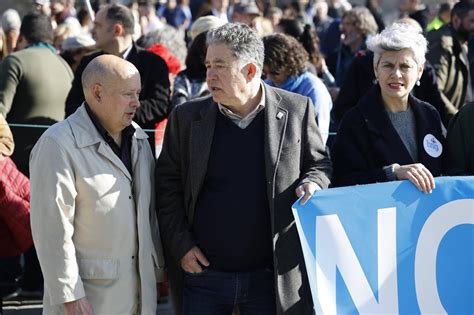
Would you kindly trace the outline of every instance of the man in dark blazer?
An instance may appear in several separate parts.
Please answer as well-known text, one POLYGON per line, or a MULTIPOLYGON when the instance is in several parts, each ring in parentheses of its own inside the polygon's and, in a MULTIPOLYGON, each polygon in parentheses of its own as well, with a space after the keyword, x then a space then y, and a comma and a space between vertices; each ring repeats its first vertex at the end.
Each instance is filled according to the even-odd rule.
MULTIPOLYGON (((154 129, 156 123, 166 118, 168 114, 170 91, 169 73, 167 65, 161 57, 140 48, 133 42, 134 22, 132 12, 123 5, 113 4, 101 8, 96 15, 94 23, 93 35, 96 41, 96 47, 101 50, 86 56, 82 60, 76 71, 72 86, 66 101, 66 117, 74 113, 84 100, 81 78, 83 72, 87 65, 96 57, 103 54, 112 54, 123 58, 132 63, 140 72, 142 88, 139 97, 141 106, 137 112, 134 120, 144 129, 154 129)), ((153 134, 149 134, 153 152, 155 147, 153 134)))
POLYGON ((206 61, 208 86, 212 96, 192 101, 176 108, 170 115, 161 154, 156 169, 156 186, 157 208, 161 232, 166 249, 170 282, 177 314, 228 314, 238 305, 242 314, 313 314, 313 305, 299 238, 290 205, 303 195, 302 204, 318 189, 327 188, 330 182, 331 164, 314 118, 313 106, 308 98, 265 85, 260 79, 263 65, 263 44, 254 30, 243 24, 227 24, 209 32, 207 40, 208 46, 206 61))

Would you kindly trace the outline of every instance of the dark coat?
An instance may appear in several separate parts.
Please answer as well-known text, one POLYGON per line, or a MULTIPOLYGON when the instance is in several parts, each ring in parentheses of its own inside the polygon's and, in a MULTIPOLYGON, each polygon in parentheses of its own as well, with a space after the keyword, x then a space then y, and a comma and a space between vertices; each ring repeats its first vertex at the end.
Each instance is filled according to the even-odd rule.
MULTIPOLYGON (((265 85, 265 149, 265 158, 267 194, 271 216, 274 245, 274 260, 278 314, 293 314, 297 315, 312 314, 313 306, 300 242, 291 208, 296 199, 295 190, 299 183, 311 181, 323 188, 329 187, 331 165, 314 118, 314 110, 311 102, 308 98, 265 85)), ((157 206, 160 228, 170 266, 169 270, 170 284, 177 294, 175 302, 179 308, 181 304, 182 276, 179 261, 195 244, 190 228, 192 224, 197 199, 203 184, 210 152, 218 110, 218 106, 210 97, 195 100, 174 109, 169 118, 162 151, 156 169, 156 186, 157 206)))
POLYGON ((383 167, 396 163, 401 165, 417 163, 422 163, 435 176, 440 176, 442 169, 442 157, 434 158, 427 154, 424 149, 423 140, 427 134, 431 134, 443 144, 444 140, 441 121, 438 113, 434 107, 410 95, 409 103, 414 113, 416 124, 416 136, 418 148, 418 161, 413 160, 397 132, 393 126, 384 107, 379 87, 375 85, 358 104, 347 112, 341 123, 332 148, 332 157, 334 169, 334 186, 344 186, 388 181, 386 174, 383 167))
POLYGON ((466 102, 466 98, 469 80, 469 62, 462 53, 462 47, 457 35, 451 24, 447 24, 439 29, 428 33, 427 37, 429 44, 429 49, 426 56, 434 68, 436 72, 438 88, 440 90, 444 105, 442 118, 447 123, 452 117, 466 102))
MULTIPOLYGON (((343 116, 350 108, 354 107, 365 94, 372 88, 375 77, 373 63, 373 53, 369 51, 360 51, 349 67, 342 85, 337 99, 334 104, 332 112, 332 117, 337 125, 341 121, 343 116)), ((444 109, 444 104, 437 86, 436 75, 433 68, 429 62, 426 62, 424 70, 420 80, 420 86, 415 85, 412 91, 413 96, 434 106, 442 116, 444 109)))
POLYGON ((450 123, 447 135, 446 144, 445 166, 447 175, 457 176, 462 175, 474 175, 474 103, 472 102, 463 106, 457 114, 453 118, 450 123))
MULTIPOLYGON (((169 73, 168 68, 164 60, 160 57, 139 47, 134 43, 132 48, 127 58, 128 61, 135 65, 139 72, 141 77, 142 89, 139 96, 141 106, 137 111, 134 119, 143 129, 154 129, 155 123, 167 118, 170 99, 170 90, 169 73)), ((84 100, 81 78, 84 70, 89 63, 96 57, 105 54, 102 50, 85 56, 82 58, 81 62, 76 71, 72 86, 66 101, 66 117, 70 116, 81 105, 84 100)))

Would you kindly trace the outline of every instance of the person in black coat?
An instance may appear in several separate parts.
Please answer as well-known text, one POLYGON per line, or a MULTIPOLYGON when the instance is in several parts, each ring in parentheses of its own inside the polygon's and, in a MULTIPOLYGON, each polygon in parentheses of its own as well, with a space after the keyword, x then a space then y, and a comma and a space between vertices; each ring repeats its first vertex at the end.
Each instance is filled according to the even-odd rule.
MULTIPOLYGON (((132 63, 138 69, 141 78, 142 88, 139 96, 140 106, 134 119, 143 129, 154 129, 156 123, 164 119, 168 116, 170 100, 170 93, 169 70, 164 60, 153 53, 140 48, 134 43, 132 37, 134 26, 133 15, 129 9, 121 5, 114 4, 103 7, 96 15, 93 32, 97 48, 102 50, 85 56, 76 70, 72 86, 66 101, 66 117, 74 113, 84 100, 81 78, 85 68, 94 58, 103 54, 113 54, 121 57, 132 63)), ((155 147, 153 134, 149 134, 153 152, 155 147)))
POLYGON ((435 187, 433 176, 440 176, 442 169, 442 155, 444 138, 442 125, 439 114, 434 107, 410 95, 415 83, 421 79, 427 43, 423 35, 411 26, 406 24, 396 23, 367 41, 368 48, 374 52, 374 72, 378 82, 358 104, 347 112, 342 121, 332 148, 332 155, 334 170, 333 186, 342 186, 408 179, 421 191, 429 194, 435 187))
MULTIPOLYGON (((337 126, 339 124, 344 114, 351 108, 355 106, 358 102, 370 89, 374 85, 373 52, 366 50, 357 53, 356 57, 352 62, 349 67, 340 89, 338 97, 334 104, 332 112, 332 118, 337 126)), ((437 86, 436 75, 434 69, 429 62, 425 62, 423 74, 420 79, 420 85, 415 85, 412 91, 412 95, 421 100, 429 103, 435 107, 442 116, 444 109, 444 104, 437 86)), ((405 19, 400 21, 407 21, 405 19)))

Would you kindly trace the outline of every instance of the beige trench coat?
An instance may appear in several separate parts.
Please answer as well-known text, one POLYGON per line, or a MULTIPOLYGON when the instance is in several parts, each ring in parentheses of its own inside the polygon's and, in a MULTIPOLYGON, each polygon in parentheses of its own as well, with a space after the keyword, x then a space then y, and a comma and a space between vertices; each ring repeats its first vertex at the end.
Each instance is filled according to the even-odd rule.
POLYGON ((135 124, 136 131, 132 139, 133 178, 119 158, 114 153, 92 123, 83 104, 76 112, 67 119, 49 128, 34 147, 30 159, 31 189, 31 222, 34 241, 45 280, 44 314, 63 314, 63 303, 85 297, 91 302, 95 314, 156 314, 156 283, 159 279, 164 265, 154 205, 153 190, 153 174, 154 162, 146 134, 135 124))

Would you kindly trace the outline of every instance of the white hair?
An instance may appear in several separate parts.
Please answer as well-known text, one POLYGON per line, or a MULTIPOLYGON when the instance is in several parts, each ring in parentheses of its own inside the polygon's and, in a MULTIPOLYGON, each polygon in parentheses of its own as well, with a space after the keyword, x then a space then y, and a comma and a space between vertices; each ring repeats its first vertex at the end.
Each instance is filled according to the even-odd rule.
POLYGON ((413 53, 415 61, 419 67, 425 63, 425 55, 427 51, 427 40, 420 31, 420 29, 409 24, 405 23, 396 22, 382 31, 381 33, 369 37, 366 42, 367 48, 374 52, 374 65, 376 66, 380 60, 382 54, 387 51, 399 51, 404 49, 408 49, 413 53))

